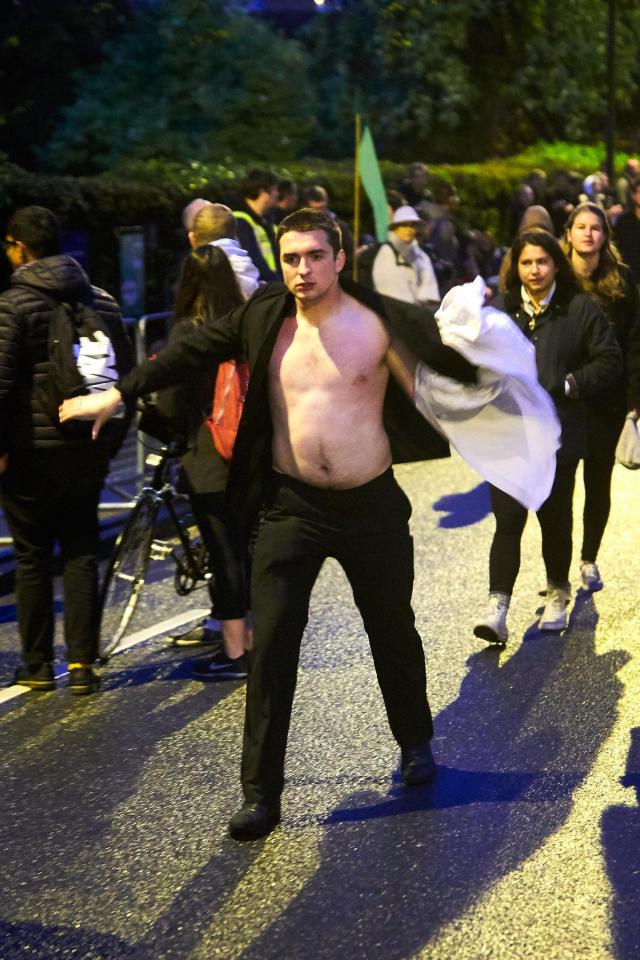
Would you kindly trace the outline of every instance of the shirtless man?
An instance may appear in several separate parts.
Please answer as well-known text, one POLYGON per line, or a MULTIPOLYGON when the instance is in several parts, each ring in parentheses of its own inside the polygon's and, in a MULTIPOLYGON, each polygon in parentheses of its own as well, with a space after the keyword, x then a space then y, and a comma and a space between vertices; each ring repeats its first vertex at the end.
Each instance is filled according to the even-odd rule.
POLYGON ((253 473, 264 475, 264 458, 255 452, 261 436, 270 441, 271 479, 259 496, 264 506, 253 558, 252 601, 255 631, 247 693, 242 769, 245 803, 230 821, 230 832, 237 839, 254 839, 270 832, 279 821, 287 736, 296 682, 300 643, 307 620, 310 592, 327 555, 339 560, 350 583, 367 632, 392 733, 401 748, 402 775, 406 785, 424 784, 435 777, 436 767, 429 744, 434 729, 427 699, 424 655, 412 612, 413 548, 409 531, 410 503, 392 475, 390 444, 381 419, 388 376, 389 335, 377 314, 344 291, 337 280, 345 261, 339 231, 330 218, 304 209, 287 217, 279 227, 280 257, 287 293, 274 284, 216 323, 205 327, 124 378, 119 390, 66 402, 60 417, 97 417, 94 434, 122 400, 184 378, 196 367, 242 352, 250 362, 251 380, 232 464, 230 486, 251 486, 253 473))

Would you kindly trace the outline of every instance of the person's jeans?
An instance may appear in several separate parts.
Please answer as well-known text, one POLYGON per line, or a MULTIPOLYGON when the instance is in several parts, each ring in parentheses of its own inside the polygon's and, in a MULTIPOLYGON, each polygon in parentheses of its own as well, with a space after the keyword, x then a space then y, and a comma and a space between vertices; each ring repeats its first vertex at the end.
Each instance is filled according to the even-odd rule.
POLYGON ((375 667, 392 732, 401 748, 427 743, 434 730, 426 693, 425 661, 420 638, 415 628, 411 599, 413 584, 413 543, 407 526, 412 507, 389 470, 371 482, 349 490, 323 490, 280 475, 276 479, 276 492, 262 519, 253 556, 251 595, 255 629, 248 684, 242 767, 242 781, 246 801, 277 804, 283 787, 285 752, 296 681, 301 639, 306 625, 311 591, 325 558, 334 556, 345 570, 368 635, 375 667))

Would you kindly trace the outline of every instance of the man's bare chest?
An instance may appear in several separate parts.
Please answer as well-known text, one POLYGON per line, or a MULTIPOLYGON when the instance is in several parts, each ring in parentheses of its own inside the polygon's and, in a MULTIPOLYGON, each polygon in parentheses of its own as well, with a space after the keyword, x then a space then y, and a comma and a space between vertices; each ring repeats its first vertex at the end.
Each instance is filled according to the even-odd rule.
POLYGON ((387 343, 384 331, 373 324, 358 331, 358 336, 353 335, 354 331, 335 328, 329 331, 312 328, 298 328, 294 318, 285 321, 277 339, 270 363, 270 381, 286 392, 314 390, 335 387, 356 387, 364 385, 379 377, 385 358, 387 343))

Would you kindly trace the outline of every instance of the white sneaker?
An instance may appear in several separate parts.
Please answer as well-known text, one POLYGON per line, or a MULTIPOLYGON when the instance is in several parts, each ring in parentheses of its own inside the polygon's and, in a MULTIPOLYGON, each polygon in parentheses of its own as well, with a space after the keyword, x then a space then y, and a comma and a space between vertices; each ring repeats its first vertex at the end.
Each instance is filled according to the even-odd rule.
POLYGON ((595 562, 586 562, 582 561, 580 567, 582 585, 585 590, 592 592, 596 592, 602 590, 604 585, 598 568, 595 562))
POLYGON ((539 629, 550 631, 561 631, 567 628, 568 615, 567 610, 570 599, 570 592, 560 587, 549 586, 547 592, 547 600, 542 614, 539 621, 539 629))
POLYGON ((487 611, 485 617, 476 624, 473 629, 473 634, 491 644, 506 644, 508 637, 508 631, 506 620, 511 598, 507 593, 490 593, 487 611))

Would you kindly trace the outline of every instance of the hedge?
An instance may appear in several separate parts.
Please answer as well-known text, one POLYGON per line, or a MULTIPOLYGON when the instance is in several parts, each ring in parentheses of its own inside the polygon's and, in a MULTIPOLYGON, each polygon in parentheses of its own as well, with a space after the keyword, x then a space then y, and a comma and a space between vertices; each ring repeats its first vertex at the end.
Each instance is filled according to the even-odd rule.
MULTIPOLYGON (((218 165, 169 163, 162 161, 132 162, 101 175, 89 177, 64 177, 28 172, 12 164, 0 154, 0 213, 5 223, 12 209, 29 204, 40 204, 52 208, 67 227, 88 230, 91 280, 118 294, 118 228, 139 225, 145 229, 147 245, 147 310, 164 309, 171 298, 171 281, 186 245, 181 224, 181 209, 195 196, 230 202, 241 177, 252 164, 232 167, 218 165)), ((550 172, 561 167, 577 171, 584 177, 600 167, 604 156, 601 148, 571 144, 539 144, 514 157, 488 160, 484 163, 432 165, 432 174, 454 183, 461 198, 460 213, 465 225, 492 231, 500 243, 509 243, 509 211, 515 189, 529 171, 536 167, 550 172)), ((328 189, 332 208, 349 223, 353 216, 353 164, 310 159, 277 168, 279 176, 293 178, 300 184, 319 181, 328 189)), ((386 187, 396 187, 402 178, 405 165, 382 160, 381 169, 386 187)), ((370 209, 364 200, 362 230, 371 230, 370 209)), ((616 156, 616 167, 621 170, 626 156, 616 156)), ((8 276, 5 265, 4 287, 8 276)))

